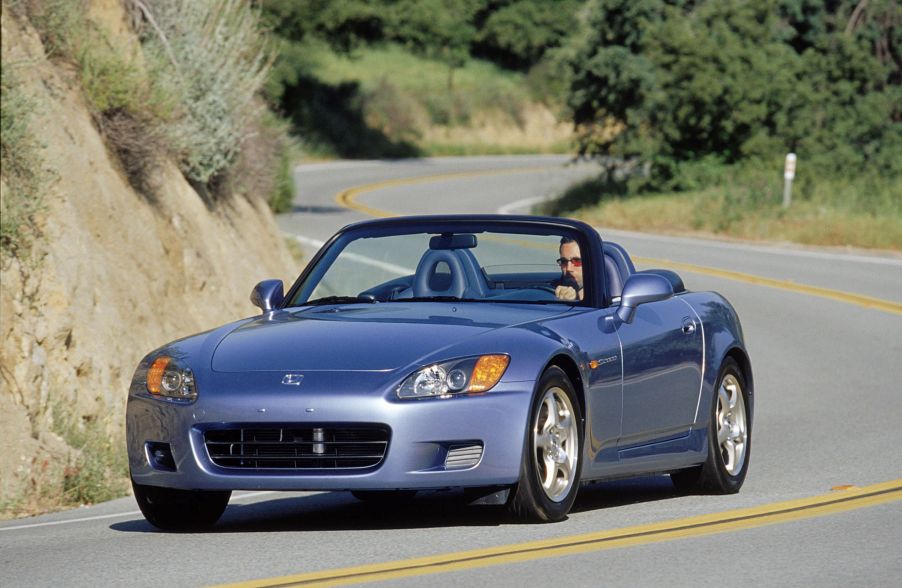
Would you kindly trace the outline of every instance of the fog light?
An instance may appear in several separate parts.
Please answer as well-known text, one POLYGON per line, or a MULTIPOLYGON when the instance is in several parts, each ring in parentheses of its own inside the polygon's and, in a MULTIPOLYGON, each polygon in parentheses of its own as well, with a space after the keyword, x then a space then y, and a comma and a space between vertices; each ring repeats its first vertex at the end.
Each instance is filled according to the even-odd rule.
POLYGON ((147 442, 145 448, 148 461, 151 466, 155 469, 167 471, 176 471, 176 466, 170 445, 167 443, 147 442))
POLYGON ((483 444, 478 442, 470 444, 459 444, 450 446, 445 460, 445 469, 462 469, 474 467, 480 462, 483 452, 483 444))

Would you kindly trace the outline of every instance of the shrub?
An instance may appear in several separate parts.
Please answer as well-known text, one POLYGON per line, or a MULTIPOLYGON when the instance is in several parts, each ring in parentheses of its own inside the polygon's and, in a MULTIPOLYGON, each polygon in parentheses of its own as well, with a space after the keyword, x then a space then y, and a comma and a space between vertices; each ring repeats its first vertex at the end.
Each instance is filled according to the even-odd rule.
MULTIPOLYGON (((708 158, 728 164, 779 157, 792 150, 821 175, 859 174, 863 170, 884 175, 902 176, 902 114, 899 107, 902 72, 898 43, 900 10, 894 1, 816 3, 781 0, 672 2, 664 0, 595 0, 588 5, 586 26, 575 39, 567 57, 572 76, 568 101, 581 137, 582 153, 641 158, 652 163, 652 177, 661 189, 680 188, 687 175, 686 164, 708 158), (596 132, 612 119, 622 126, 622 132, 607 137, 596 132)), ((688 189, 699 187, 689 181, 688 189)))
POLYGON ((0 104, 0 165, 3 187, 0 203, 0 250, 3 254, 21 257, 29 250, 32 240, 38 232, 36 216, 43 207, 44 194, 53 176, 44 166, 42 147, 30 129, 32 115, 37 106, 36 100, 25 92, 13 70, 15 66, 4 59, 0 73, 0 84, 2 88, 0 104))
POLYGON ((145 47, 160 72, 159 82, 175 100, 176 107, 173 118, 164 122, 165 133, 180 162, 183 173, 191 180, 205 185, 235 162, 248 120, 260 116, 261 105, 253 97, 261 88, 272 61, 272 54, 259 30, 257 14, 245 0, 132 0, 142 9, 148 22, 143 31, 145 47))
POLYGON ((114 435, 109 434, 110 423, 89 415, 78 416, 60 402, 54 405, 52 427, 53 432, 59 435, 76 453, 64 467, 60 481, 59 496, 60 506, 88 504, 110 500, 126 494, 128 485, 128 466, 124 439, 121 432, 114 435))
POLYGON ((288 123, 265 110, 264 115, 247 121, 239 154, 235 162, 224 175, 228 178, 229 191, 249 197, 261 198, 267 201, 274 212, 285 212, 291 209, 295 193, 293 170, 298 154, 298 147, 295 141, 290 138, 287 131, 288 123))
POLYGON ((155 71, 146 69, 134 47, 126 47, 117 42, 100 26, 86 18, 86 3, 81 0, 32 0, 28 5, 30 19, 35 25, 50 57, 72 62, 78 71, 84 96, 98 128, 113 154, 119 159, 128 181, 139 193, 151 196, 153 192, 150 181, 153 171, 167 150, 167 145, 161 136, 159 122, 167 118, 172 108, 172 101, 156 81, 155 71))

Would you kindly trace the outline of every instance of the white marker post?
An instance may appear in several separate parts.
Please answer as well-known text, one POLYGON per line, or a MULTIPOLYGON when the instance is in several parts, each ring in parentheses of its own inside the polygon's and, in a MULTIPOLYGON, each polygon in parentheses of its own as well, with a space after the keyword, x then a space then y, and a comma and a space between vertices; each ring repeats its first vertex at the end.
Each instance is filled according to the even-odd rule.
POLYGON ((783 208, 788 208, 791 203, 791 197, 792 183, 795 176, 796 162, 796 154, 792 153, 787 153, 785 161, 784 176, 783 208))

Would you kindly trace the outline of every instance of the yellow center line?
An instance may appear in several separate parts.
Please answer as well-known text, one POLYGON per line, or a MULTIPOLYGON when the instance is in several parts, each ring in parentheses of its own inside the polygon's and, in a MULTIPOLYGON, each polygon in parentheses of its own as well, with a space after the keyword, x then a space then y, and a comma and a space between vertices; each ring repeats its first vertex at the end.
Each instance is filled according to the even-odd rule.
POLYGON ((389 180, 352 187, 337 194, 335 200, 341 206, 360 212, 369 216, 380 218, 388 218, 398 216, 398 214, 364 205, 356 201, 357 197, 363 194, 390 187, 404 186, 478 177, 514 174, 545 171, 551 169, 560 169, 561 166, 540 166, 536 167, 523 167, 475 171, 453 172, 442 174, 389 180))
POLYGON ((893 481, 806 498, 741 509, 619 529, 454 553, 277 577, 228 585, 241 588, 296 586, 318 587, 346 585, 470 569, 661 542, 747 529, 773 524, 802 520, 902 500, 902 478, 893 481))
MULTIPOLYGON (((890 301, 837 290, 801 284, 788 280, 773 279, 740 272, 654 258, 634 257, 634 261, 639 263, 723 278, 735 281, 823 298, 871 309, 902 315, 902 304, 890 301)), ((436 175, 395 179, 352 187, 337 194, 335 200, 339 205, 373 217, 386 218, 398 216, 398 214, 364 205, 356 201, 360 195, 385 188, 428 183, 453 179, 519 173, 548 169, 555 166, 484 170, 472 172, 458 172, 436 175)))
POLYGON ((662 259, 638 257, 633 257, 634 262, 722 278, 777 289, 828 299, 883 311, 894 314, 902 314, 902 304, 867 296, 819 287, 801 284, 788 280, 775 279, 739 272, 662 259))

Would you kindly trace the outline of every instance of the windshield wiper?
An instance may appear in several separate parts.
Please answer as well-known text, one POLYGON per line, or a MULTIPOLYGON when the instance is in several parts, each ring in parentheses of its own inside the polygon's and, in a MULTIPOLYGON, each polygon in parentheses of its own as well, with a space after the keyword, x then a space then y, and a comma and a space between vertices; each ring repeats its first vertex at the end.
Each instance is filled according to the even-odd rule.
POLYGON ((312 306, 320 305, 339 304, 364 303, 375 303, 376 301, 375 297, 368 295, 363 295, 361 296, 330 296, 319 298, 305 302, 303 305, 312 306))

